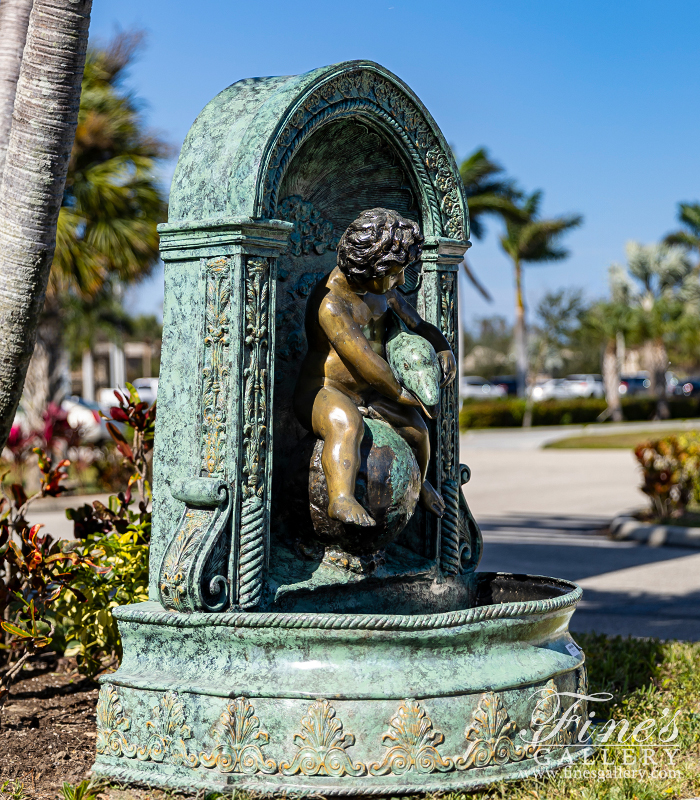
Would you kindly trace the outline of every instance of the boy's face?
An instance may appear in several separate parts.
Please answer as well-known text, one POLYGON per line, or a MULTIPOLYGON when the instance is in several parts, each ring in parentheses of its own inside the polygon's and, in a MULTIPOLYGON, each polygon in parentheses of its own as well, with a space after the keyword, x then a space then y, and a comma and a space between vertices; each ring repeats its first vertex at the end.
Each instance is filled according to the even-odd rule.
POLYGON ((382 276, 360 282, 356 282, 357 287, 364 293, 380 294, 384 294, 393 288, 405 284, 405 266, 396 265, 382 276))

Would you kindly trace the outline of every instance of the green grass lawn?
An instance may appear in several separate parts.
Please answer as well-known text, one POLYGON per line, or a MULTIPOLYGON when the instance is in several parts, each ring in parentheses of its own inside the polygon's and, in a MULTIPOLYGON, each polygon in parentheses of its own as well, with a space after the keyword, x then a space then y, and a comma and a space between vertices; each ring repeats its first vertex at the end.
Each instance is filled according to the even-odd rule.
POLYGON ((652 439, 664 438, 668 436, 686 434, 697 434, 698 430, 680 429, 663 429, 665 430, 625 432, 602 435, 585 435, 566 438, 544 445, 548 449, 633 449, 640 443, 652 439))
MULTIPOLYGON (((661 642, 657 640, 639 640, 593 634, 573 634, 576 641, 586 652, 589 675, 589 693, 610 692, 615 696, 611 703, 596 705, 596 711, 603 719, 630 720, 630 731, 647 717, 662 718, 663 709, 669 709, 670 715, 681 712, 677 719, 679 732, 674 768, 679 775, 672 778, 655 778, 650 769, 642 778, 613 777, 602 780, 583 777, 567 777, 563 771, 548 777, 499 784, 490 789, 469 795, 475 800, 602 800, 678 800, 700 796, 700 643, 661 642)), ((588 760, 587 770, 612 770, 615 765, 623 769, 623 749, 608 748, 588 760)), ((635 751, 639 764, 643 764, 642 746, 626 749, 628 762, 632 760, 631 751, 635 751)), ((663 757, 658 748, 652 748, 658 765, 663 757)))

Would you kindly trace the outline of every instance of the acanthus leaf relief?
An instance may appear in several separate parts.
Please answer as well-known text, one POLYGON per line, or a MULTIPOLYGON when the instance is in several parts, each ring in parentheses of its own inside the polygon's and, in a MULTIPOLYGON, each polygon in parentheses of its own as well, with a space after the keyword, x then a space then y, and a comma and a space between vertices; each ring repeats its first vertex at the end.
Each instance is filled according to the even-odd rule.
POLYGON ((96 749, 97 753, 119 757, 121 756, 134 757, 136 753, 136 746, 131 744, 125 734, 131 727, 131 721, 124 713, 119 695, 114 685, 105 682, 100 689, 96 713, 97 729, 96 749))
POLYGON ((168 691, 163 694, 158 703, 152 710, 151 719, 146 722, 146 740, 144 744, 137 747, 136 756, 138 760, 145 761, 163 762, 195 768, 199 762, 197 755, 188 751, 185 740, 192 738, 192 731, 185 721, 185 710, 183 701, 176 692, 168 691))
POLYGON ((212 515, 210 511, 205 509, 187 508, 176 535, 166 553, 161 570, 160 583, 161 600, 165 608, 182 612, 195 610, 188 592, 187 579, 189 567, 197 552, 198 547, 206 531, 212 515))
POLYGON ((495 765, 503 765, 509 762, 515 762, 534 755, 535 749, 527 746, 517 745, 514 740, 517 727, 515 722, 511 719, 498 694, 491 692, 486 692, 480 697, 477 709, 474 711, 471 723, 464 732, 468 743, 464 756, 455 759, 456 769, 463 770, 475 767, 479 768, 495 765))
POLYGON ((284 775, 294 775, 298 773, 307 776, 319 775, 337 777, 347 775, 356 777, 366 774, 367 770, 363 763, 353 763, 347 751, 356 742, 353 734, 343 732, 343 726, 340 720, 336 718, 336 712, 327 700, 317 700, 309 708, 301 723, 302 732, 294 735, 294 742, 298 749, 291 762, 280 763, 280 769, 284 775))
POLYGON ((269 742, 268 733, 262 729, 253 705, 244 697, 229 701, 213 728, 213 734, 218 743, 211 753, 200 753, 201 764, 208 769, 216 768, 221 773, 241 773, 250 775, 257 773, 272 774, 278 771, 275 760, 266 758, 262 750, 269 742))
POLYGON ((369 764, 370 775, 377 776, 390 774, 402 775, 412 770, 421 774, 427 774, 435 772, 447 772, 454 769, 453 759, 442 757, 437 748, 444 740, 443 733, 433 729, 433 723, 420 703, 412 699, 407 699, 401 705, 397 714, 392 718, 389 729, 382 737, 382 744, 389 749, 381 763, 369 764))

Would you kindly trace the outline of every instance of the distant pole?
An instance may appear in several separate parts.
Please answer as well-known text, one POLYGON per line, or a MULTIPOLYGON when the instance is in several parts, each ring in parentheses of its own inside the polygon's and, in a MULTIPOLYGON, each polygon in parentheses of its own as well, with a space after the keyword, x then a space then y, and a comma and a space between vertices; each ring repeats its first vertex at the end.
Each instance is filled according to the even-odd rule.
POLYGON ((88 349, 83 351, 82 358, 82 395, 84 400, 95 402, 94 363, 92 352, 88 349))

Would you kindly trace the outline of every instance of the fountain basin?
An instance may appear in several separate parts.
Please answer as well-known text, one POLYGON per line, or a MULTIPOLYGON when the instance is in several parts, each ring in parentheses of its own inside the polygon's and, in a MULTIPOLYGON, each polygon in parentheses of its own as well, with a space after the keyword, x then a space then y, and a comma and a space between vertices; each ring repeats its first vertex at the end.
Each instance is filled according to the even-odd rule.
POLYGON ((182 788, 213 788, 232 785, 264 793, 387 794, 465 789, 556 768, 582 755, 588 743, 576 740, 585 709, 539 751, 532 745, 533 721, 543 702, 556 718, 576 699, 557 697, 560 692, 586 694, 585 657, 570 637, 567 625, 582 592, 573 583, 542 577, 481 572, 448 584, 438 584, 426 577, 386 584, 383 589, 368 589, 364 602, 348 587, 346 612, 342 595, 334 594, 330 612, 315 595, 315 613, 300 610, 245 613, 175 613, 151 602, 115 609, 123 641, 124 656, 119 670, 103 680, 98 711, 98 756, 92 772, 116 779, 182 788), (435 596, 442 594, 441 613, 420 613, 421 606, 435 608, 435 596), (381 613, 392 596, 395 614, 381 613))

